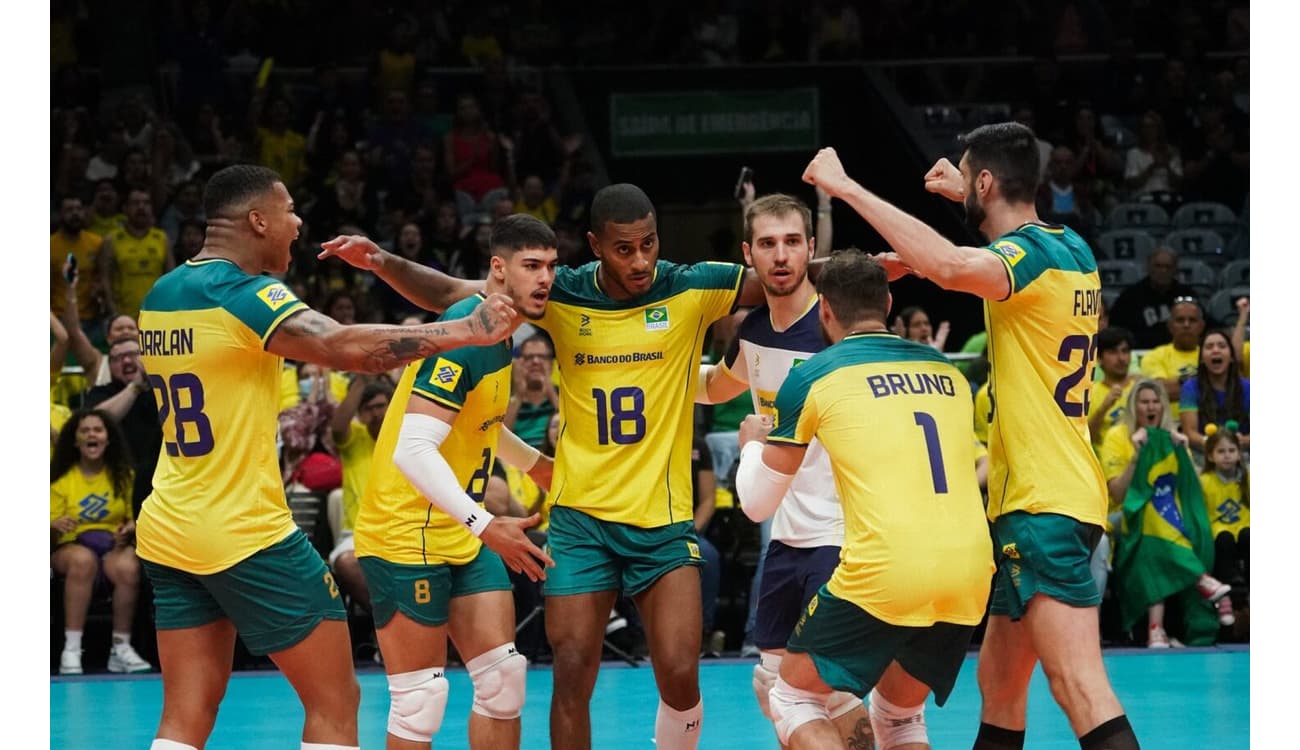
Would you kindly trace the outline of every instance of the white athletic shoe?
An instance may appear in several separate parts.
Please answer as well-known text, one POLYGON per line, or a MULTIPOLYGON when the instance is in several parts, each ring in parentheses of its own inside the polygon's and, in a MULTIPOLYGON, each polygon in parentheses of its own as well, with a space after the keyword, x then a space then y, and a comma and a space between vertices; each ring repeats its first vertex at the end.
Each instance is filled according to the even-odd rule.
POLYGON ((62 651, 59 669, 59 674, 64 675, 79 675, 83 674, 82 660, 82 650, 68 650, 66 649, 62 651))
POLYGON ((115 673, 132 673, 149 672, 153 670, 153 665, 146 661, 128 644, 113 646, 108 662, 108 671, 115 673))

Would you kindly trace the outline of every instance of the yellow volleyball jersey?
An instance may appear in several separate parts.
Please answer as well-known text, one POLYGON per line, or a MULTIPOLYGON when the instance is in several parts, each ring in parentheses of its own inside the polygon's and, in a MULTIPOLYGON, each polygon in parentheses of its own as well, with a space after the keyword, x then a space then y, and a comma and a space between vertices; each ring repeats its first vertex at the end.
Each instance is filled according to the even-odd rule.
POLYGON ((989 382, 984 382, 974 395, 974 404, 973 421, 975 436, 986 449, 989 441, 989 429, 992 412, 992 405, 989 382))
POLYGON ((853 335, 819 353, 791 371, 777 395, 775 425, 767 440, 777 444, 808 445, 815 436, 827 450, 845 518, 845 536, 839 562, 827 586, 833 595, 852 602, 886 623, 902 626, 927 626, 939 621, 975 626, 983 616, 993 572, 993 552, 976 475, 971 390, 964 376, 936 349, 884 333, 853 335))
POLYGON ((710 324, 734 310, 744 271, 742 266, 726 263, 677 264, 659 260, 651 288, 637 299, 612 301, 599 286, 595 261, 577 269, 559 268, 545 314, 536 324, 545 329, 554 341, 560 375, 560 425, 550 503, 606 520, 649 529, 693 519, 691 469, 694 397, 704 336, 710 324))
MULTIPOLYGON (((486 347, 461 347, 406 366, 387 411, 374 452, 369 480, 363 494, 354 529, 356 556, 373 556, 397 564, 466 564, 476 557, 482 543, 457 519, 453 519, 425 498, 394 465, 392 458, 408 403, 412 397, 426 398, 457 413, 450 433, 439 449, 466 493, 481 504, 494 463, 500 431, 507 408, 511 384, 511 346, 509 341, 486 347)), ((439 320, 453 320, 467 316, 484 297, 476 294, 451 306, 439 320)))
POLYGON ((109 234, 112 242, 114 265, 111 281, 113 287, 112 291, 117 313, 138 317, 143 299, 165 270, 168 251, 167 239, 163 230, 153 226, 141 237, 137 237, 124 228, 109 234))
MULTIPOLYGON (((1130 381, 1124 385, 1120 396, 1111 406, 1108 412, 1102 419, 1102 424, 1099 430, 1090 433, 1091 442, 1095 452, 1100 451, 1103 440, 1108 430, 1124 421, 1127 409, 1129 394, 1135 381, 1130 381)), ((1092 382, 1090 387, 1089 406, 1091 410, 1100 408, 1112 387, 1103 381, 1092 382)))
POLYGON ((139 557, 200 575, 217 573, 284 539, 296 528, 285 498, 276 446, 278 390, 282 358, 265 350, 266 343, 286 318, 307 308, 285 285, 272 277, 248 275, 228 260, 213 258, 185 263, 160 279, 144 300, 139 322, 142 363, 152 385, 162 427, 163 441, 151 493, 144 502, 137 530, 139 557))
POLYGON ((1228 532, 1235 540, 1241 531, 1250 527, 1250 507, 1242 500, 1242 484, 1240 479, 1226 480, 1213 470, 1200 474, 1200 481, 1204 496, 1207 514, 1211 524, 1211 533, 1213 537, 1223 532, 1228 532))
POLYGON ((1100 282, 1093 254, 1084 240, 1069 227, 1027 224, 995 240, 988 248, 1005 264, 1012 290, 1006 300, 985 302, 992 409, 989 442, 990 457, 988 515, 991 520, 1013 511, 1062 514, 1090 524, 1104 525, 1107 500, 1105 482, 1091 442, 1087 419, 1090 403, 1091 363, 1095 355, 1101 299, 1100 282))
POLYGON ((1170 379, 1177 379, 1181 382, 1196 374, 1200 358, 1199 347, 1184 351, 1176 348, 1170 343, 1156 347, 1143 357, 1140 366, 1141 373, 1149 378, 1170 379))
POLYGON ((114 492, 109 472, 105 469, 90 477, 86 476, 75 466, 50 485, 50 522, 62 517, 72 517, 79 523, 75 529, 60 536, 58 544, 74 541, 79 534, 92 530, 115 531, 122 522, 132 518, 132 512, 130 491, 133 482, 129 477, 125 483, 129 494, 121 496, 114 492))
POLYGON ((353 530, 360 501, 369 477, 376 441, 364 424, 354 420, 350 423, 348 433, 343 441, 336 444, 342 467, 342 495, 343 517, 341 524, 341 530, 353 530))
POLYGON ((66 305, 66 282, 61 271, 69 253, 76 257, 78 265, 77 305, 80 320, 93 320, 99 317, 99 305, 93 295, 99 260, 99 254, 103 240, 100 235, 87 231, 80 232, 72 241, 60 230, 51 235, 50 269, 51 273, 51 310, 61 315, 66 305))

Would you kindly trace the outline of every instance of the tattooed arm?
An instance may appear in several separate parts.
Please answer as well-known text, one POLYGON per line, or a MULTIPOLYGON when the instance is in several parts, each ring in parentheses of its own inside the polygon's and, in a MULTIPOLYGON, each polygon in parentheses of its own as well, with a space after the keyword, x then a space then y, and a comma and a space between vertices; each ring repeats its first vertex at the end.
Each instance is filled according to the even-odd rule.
POLYGON ((338 236, 322 244, 323 249, 318 258, 336 257, 357 268, 371 271, 409 301, 427 310, 442 312, 457 301, 483 290, 484 282, 456 278, 384 250, 367 238, 359 235, 338 236))
POLYGON ((372 325, 342 325, 322 314, 308 308, 289 317, 273 333, 267 344, 267 350, 286 358, 354 372, 379 373, 440 352, 465 346, 485 346, 504 340, 517 326, 519 319, 507 296, 493 293, 465 318, 416 326, 372 325))

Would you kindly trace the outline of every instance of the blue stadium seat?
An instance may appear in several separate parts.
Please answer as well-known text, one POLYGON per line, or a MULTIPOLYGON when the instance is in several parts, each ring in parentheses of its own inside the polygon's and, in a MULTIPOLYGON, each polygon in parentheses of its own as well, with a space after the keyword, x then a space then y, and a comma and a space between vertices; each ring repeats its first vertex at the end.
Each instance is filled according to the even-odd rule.
POLYGON ((1225 326, 1235 325, 1237 317, 1235 304, 1238 299, 1250 296, 1249 285, 1221 289, 1211 296, 1206 306, 1206 314, 1220 325, 1225 326))
POLYGON ((1096 248, 1100 253, 1100 257, 1111 260, 1130 260, 1145 268, 1149 258, 1156 245, 1155 239, 1143 229, 1118 229, 1103 233, 1096 242, 1096 248))
POLYGON ((1171 220, 1175 230, 1199 228, 1212 230, 1220 234, 1229 243, 1240 229, 1236 215, 1228 206, 1214 202, 1193 202, 1182 205, 1174 214, 1171 220))
POLYGON ((1224 265, 1230 258, 1227 244, 1217 232, 1211 230, 1195 228, 1197 229, 1183 229, 1172 232, 1164 239, 1164 244, 1171 248, 1182 258, 1197 259, 1217 267, 1224 265))
POLYGON ((1214 270, 1204 261, 1194 258, 1180 258, 1178 264, 1178 275, 1179 281, 1194 288, 1200 296, 1204 297, 1209 295, 1216 286, 1217 276, 1214 270))
POLYGON ((1103 288, 1112 289, 1122 289, 1132 285, 1141 279, 1145 273, 1142 267, 1130 260, 1103 260, 1098 262, 1098 270, 1103 288))
POLYGON ((1137 228, 1144 229, 1156 236, 1162 235, 1169 230, 1169 216, 1165 209, 1153 203, 1120 203, 1109 213, 1108 224, 1111 229, 1130 229, 1137 228))
POLYGON ((1247 259, 1240 259, 1229 262, 1222 270, 1220 276, 1220 287, 1225 288, 1237 286, 1248 286, 1250 282, 1250 261, 1247 259))

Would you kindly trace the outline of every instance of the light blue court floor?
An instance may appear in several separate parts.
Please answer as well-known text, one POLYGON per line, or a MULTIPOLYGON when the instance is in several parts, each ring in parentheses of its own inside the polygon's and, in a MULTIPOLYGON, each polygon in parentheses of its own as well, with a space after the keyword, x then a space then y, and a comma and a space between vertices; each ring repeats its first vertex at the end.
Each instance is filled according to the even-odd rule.
MULTIPOLYGON (((1249 747, 1249 650, 1230 648, 1107 652, 1106 663, 1111 679, 1145 750, 1203 748, 1221 750, 1249 747)), ((51 682, 51 748, 148 748, 159 715, 162 690, 158 675, 127 677, 54 678, 51 682)), ((298 749, 303 714, 288 683, 275 671, 235 674, 231 682, 208 747, 212 750, 298 749)), ((772 730, 757 708, 750 684, 754 661, 722 659, 702 662, 700 674, 706 712, 700 748, 777 748, 772 730)), ((593 748, 651 749, 657 697, 650 666, 636 668, 606 662, 599 676, 592 705, 593 748)), ((973 654, 966 662, 953 695, 944 709, 927 708, 927 721, 934 748, 969 749, 978 727, 979 700, 973 654)), ((1036 750, 1075 750, 1078 746, 1039 669, 1032 682, 1026 747, 1036 750)), ((529 671, 527 702, 523 713, 522 746, 530 750, 548 748, 548 715, 552 684, 550 668, 540 667, 529 671)), ((386 683, 381 671, 362 671, 359 676, 362 693, 359 724, 362 748, 383 748, 388 705, 386 683)), ((447 715, 434 746, 440 750, 467 749, 466 722, 471 700, 471 685, 463 669, 450 672, 451 690, 447 715)))

